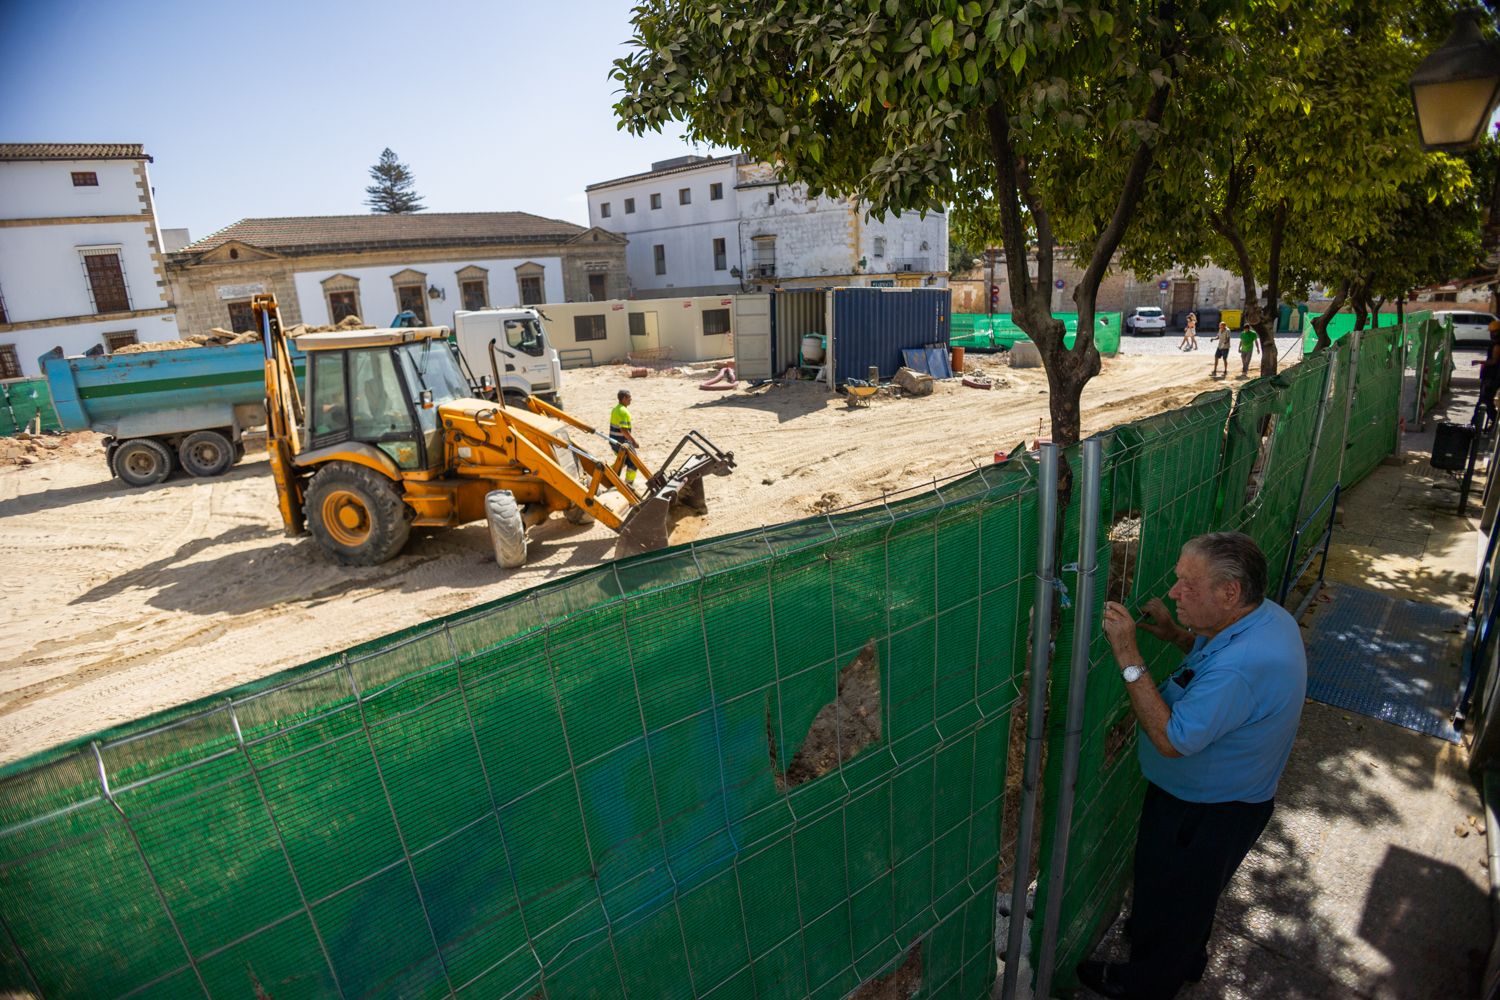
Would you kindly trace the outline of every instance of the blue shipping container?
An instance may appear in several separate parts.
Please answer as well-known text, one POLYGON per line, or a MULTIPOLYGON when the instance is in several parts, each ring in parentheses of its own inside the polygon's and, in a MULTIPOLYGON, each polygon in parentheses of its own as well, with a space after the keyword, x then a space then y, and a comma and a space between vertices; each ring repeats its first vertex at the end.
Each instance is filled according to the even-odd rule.
POLYGON ((951 291, 946 288, 836 288, 831 291, 833 324, 830 347, 836 385, 852 379, 866 379, 869 368, 878 367, 881 379, 890 379, 902 365, 902 351, 937 344, 947 350, 950 338, 951 291))

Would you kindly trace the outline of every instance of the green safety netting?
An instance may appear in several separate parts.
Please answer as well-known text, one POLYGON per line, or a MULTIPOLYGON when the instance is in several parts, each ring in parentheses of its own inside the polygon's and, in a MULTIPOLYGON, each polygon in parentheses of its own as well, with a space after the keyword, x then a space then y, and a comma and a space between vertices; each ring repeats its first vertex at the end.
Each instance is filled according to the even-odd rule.
MULTIPOLYGON (((1048 752, 1043 785, 1041 859, 1035 914, 1044 914, 1050 892, 1049 863, 1058 833, 1055 813, 1061 778, 1074 618, 1084 612, 1097 622, 1105 600, 1121 601, 1136 614, 1149 598, 1166 594, 1180 546, 1212 520, 1223 429, 1231 404, 1231 392, 1222 389, 1202 395, 1187 407, 1115 429, 1107 441, 1102 472, 1101 517, 1097 542, 1098 576, 1091 608, 1072 607, 1064 612, 1056 643, 1048 695, 1048 752), (1128 537, 1112 547, 1111 533, 1128 537)), ((1065 989, 1074 985, 1073 966, 1091 950, 1096 930, 1113 916, 1129 875, 1135 828, 1145 782, 1135 761, 1133 716, 1102 631, 1097 629, 1089 650, 1090 665, 1074 812, 1061 888, 1062 906, 1056 949, 1054 985, 1065 989)), ((1142 650, 1155 677, 1164 678, 1176 662, 1165 645, 1147 637, 1142 650)), ((1068 520, 1060 544, 1060 562, 1070 562, 1078 550, 1077 517, 1068 520)), ((1041 920, 1033 919, 1033 961, 1039 961, 1041 920)), ((1077 448, 1069 450, 1075 485, 1081 482, 1077 448)))
MULTIPOLYGON (((1354 331, 1357 317, 1351 312, 1340 312, 1331 317, 1327 330, 1330 341, 1337 342, 1354 331)), ((1305 312, 1303 319, 1303 354, 1312 354, 1316 346, 1316 332, 1312 324, 1320 314, 1313 312, 1305 312)), ((1366 318, 1367 328, 1393 328, 1401 326, 1396 313, 1369 313, 1366 318)))
POLYGON ((1403 336, 1400 330, 1384 329, 1361 335, 1357 355, 1354 359, 1354 396, 1349 406, 1341 485, 1347 488, 1365 477, 1394 449, 1399 428, 1403 375, 1403 336))
MULTIPOLYGON (((1016 343, 1031 340, 1014 321, 1010 313, 991 314, 954 314, 950 320, 950 345, 977 350, 1008 350, 1016 343)), ((1113 354, 1119 351, 1122 314, 1115 312, 1103 312, 1096 315, 1096 347, 1102 354, 1113 354)), ((1070 349, 1075 345, 1078 313, 1053 313, 1065 326, 1064 345, 1070 349)))
POLYGON ((28 429, 37 413, 41 415, 40 426, 43 431, 56 431, 62 428, 51 399, 49 387, 45 379, 25 379, 0 383, 0 436, 6 436, 28 429))
POLYGON ((832 997, 916 960, 925 996, 987 997, 994 975, 994 903, 1009 721, 1025 659, 1038 521, 1034 474, 1015 462, 983 469, 906 500, 605 565, 515 597, 417 627, 0 770, 0 987, 52 995, 615 997, 619 996, 832 997))
MULTIPOLYGON (((1350 389, 1352 351, 1350 338, 1337 342, 1328 353, 1323 394, 1325 400, 1320 418, 1315 422, 1310 460, 1301 495, 1293 541, 1296 551, 1290 560, 1292 570, 1305 559, 1306 552, 1325 530, 1334 508, 1334 490, 1340 485, 1341 463, 1344 456, 1349 406, 1352 396, 1350 389)), ((1376 336, 1376 331, 1365 331, 1360 336, 1376 336)))

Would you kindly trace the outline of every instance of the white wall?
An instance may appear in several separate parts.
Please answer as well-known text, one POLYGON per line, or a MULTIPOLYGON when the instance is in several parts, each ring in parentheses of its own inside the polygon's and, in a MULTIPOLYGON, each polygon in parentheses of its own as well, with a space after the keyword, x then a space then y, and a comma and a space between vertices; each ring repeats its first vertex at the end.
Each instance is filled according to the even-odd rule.
POLYGON ((732 160, 587 192, 591 225, 627 236, 626 268, 633 288, 641 290, 739 285, 730 274, 729 268, 745 268, 738 251, 738 209, 735 191, 736 173, 732 160), (713 239, 725 239, 726 260, 724 270, 714 270, 713 239), (655 274, 654 245, 665 247, 666 274, 655 274), (691 204, 680 205, 679 191, 685 187, 691 191, 691 204), (709 198, 713 183, 721 184, 723 197, 716 201, 709 198), (662 208, 650 208, 650 195, 661 195, 662 208), (624 202, 633 197, 636 211, 626 214, 624 202), (602 216, 602 204, 610 205, 610 217, 602 216))
POLYGON ((90 314, 94 312, 88 280, 78 247, 119 245, 121 264, 133 310, 156 309, 167 305, 165 289, 157 286, 147 234, 148 220, 135 223, 26 226, 0 228, 0 289, 4 295, 7 318, 12 323, 90 314))
POLYGON ((70 160, 66 161, 25 161, 0 163, 0 218, 12 219, 141 214, 148 208, 142 202, 134 171, 137 161, 123 160, 70 160), (90 171, 95 173, 99 182, 97 187, 73 187, 71 175, 74 171, 90 171))
POLYGON ((526 263, 535 263, 544 267, 543 284, 544 300, 564 301, 562 259, 554 256, 502 259, 462 259, 448 262, 425 261, 411 264, 389 264, 376 267, 298 272, 294 281, 304 323, 315 326, 329 323, 329 313, 321 282, 339 273, 358 279, 361 320, 377 326, 385 326, 399 311, 390 277, 409 268, 426 274, 426 285, 439 287, 445 297, 438 300, 427 299, 428 320, 431 325, 452 325, 454 312, 463 308, 457 272, 470 265, 488 269, 489 306, 502 308, 520 304, 515 268, 526 263))

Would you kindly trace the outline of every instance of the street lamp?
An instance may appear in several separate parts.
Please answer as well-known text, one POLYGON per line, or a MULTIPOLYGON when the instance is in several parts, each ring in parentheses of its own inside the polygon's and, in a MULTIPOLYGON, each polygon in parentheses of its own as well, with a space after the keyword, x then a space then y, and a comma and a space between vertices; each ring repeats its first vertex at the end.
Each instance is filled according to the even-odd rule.
POLYGON ((1422 148, 1428 150, 1458 150, 1474 145, 1480 138, 1500 95, 1500 47, 1484 39, 1480 30, 1480 11, 1469 7, 1456 13, 1453 31, 1441 47, 1425 58, 1409 80, 1422 148))

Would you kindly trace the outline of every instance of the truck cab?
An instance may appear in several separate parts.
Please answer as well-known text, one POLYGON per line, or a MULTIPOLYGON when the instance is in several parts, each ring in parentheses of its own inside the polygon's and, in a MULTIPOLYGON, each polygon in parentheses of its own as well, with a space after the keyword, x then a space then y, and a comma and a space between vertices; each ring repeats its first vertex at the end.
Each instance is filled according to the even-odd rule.
POLYGON ((498 390, 508 401, 515 402, 527 396, 535 396, 561 409, 563 405, 561 395, 562 371, 558 355, 548 336, 540 314, 532 308, 506 308, 455 312, 454 325, 455 338, 464 357, 476 374, 492 373, 498 390))

